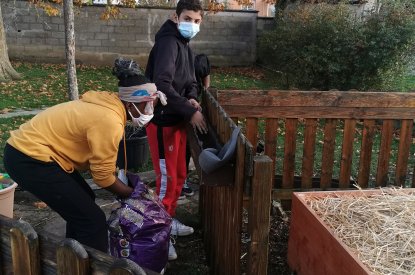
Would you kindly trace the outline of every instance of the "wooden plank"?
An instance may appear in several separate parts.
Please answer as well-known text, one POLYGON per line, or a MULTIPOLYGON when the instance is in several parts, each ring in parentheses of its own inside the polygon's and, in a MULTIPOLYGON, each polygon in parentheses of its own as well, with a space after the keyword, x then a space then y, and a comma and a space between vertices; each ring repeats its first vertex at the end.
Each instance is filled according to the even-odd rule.
MULTIPOLYGON (((243 195, 245 180, 246 174, 245 176, 246 166, 248 165, 252 166, 252 163, 246 163, 246 148, 250 148, 246 146, 246 140, 241 134, 238 139, 236 151, 236 156, 235 179, 234 185, 231 191, 234 194, 231 196, 230 213, 229 212, 231 224, 230 222, 228 229, 231 233, 229 237, 229 244, 232 250, 229 260, 227 264, 230 268, 228 274, 240 274, 241 272, 240 258, 241 252, 241 241, 243 205, 243 195)), ((251 156, 253 153, 251 150, 251 156)))
POLYGON ((256 275, 257 274, 267 274, 269 242, 270 216, 271 202, 272 174, 273 173, 272 160, 267 156, 256 156, 254 159, 254 173, 252 185, 252 194, 248 212, 249 228, 249 232, 251 237, 251 241, 249 246, 248 267, 248 274, 256 275))
POLYGON ((57 253, 57 275, 83 275, 90 274, 89 265, 89 260, 87 252, 81 244, 75 240, 71 239, 66 239, 58 246, 57 253))
MULTIPOLYGON (((231 269, 231 265, 227 264, 232 261, 232 255, 234 247, 232 247, 231 239, 232 229, 232 210, 230 209, 235 195, 233 191, 234 189, 234 183, 232 183, 231 186, 226 186, 222 195, 222 200, 225 207, 222 211, 224 216, 223 217, 222 224, 221 233, 223 240, 222 244, 226 247, 232 248, 224 251, 223 256, 221 263, 225 266, 224 273, 229 274, 231 269)), ((228 141, 230 139, 234 129, 235 125, 233 121, 228 117, 224 117, 225 121, 225 135, 228 141)), ((235 167, 233 170, 233 176, 235 176, 235 167)))
MULTIPOLYGON (((288 247, 288 263, 290 267, 296 274, 325 275, 333 274, 340 275, 366 275, 372 273, 358 258, 356 254, 341 241, 329 226, 325 224, 322 220, 304 201, 304 193, 294 193, 292 201, 292 208, 288 247)), ((309 194, 314 196, 314 193, 309 194)))
POLYGON ((209 92, 205 94, 207 94, 208 95, 216 100, 217 100, 218 94, 219 91, 215 88, 211 87, 209 87, 207 91, 209 92))
MULTIPOLYGON (((227 216, 226 215, 227 202, 224 197, 227 187, 220 187, 214 191, 219 191, 216 193, 218 202, 215 207, 216 217, 215 231, 216 235, 215 240, 215 268, 217 272, 216 274, 220 274, 228 268, 225 264, 227 255, 223 252, 222 245, 226 245, 225 235, 226 229, 225 231, 226 220, 227 216)), ((227 134, 228 132, 226 120, 225 121, 226 113, 221 109, 219 120, 219 125, 218 130, 222 143, 226 143, 229 138, 227 134)))
POLYGON ((368 187, 370 172, 370 168, 372 153, 373 142, 375 127, 375 120, 365 120, 363 124, 362 142, 360 152, 359 170, 358 175, 358 185, 363 188, 367 188, 368 187))
POLYGON ((298 119, 286 119, 285 128, 284 156, 283 165, 283 177, 282 188, 291 188, 293 187, 295 167, 296 140, 297 132, 297 127, 298 119))
POLYGON ((242 139, 244 139, 244 143, 246 148, 245 155, 245 165, 246 178, 251 177, 253 174, 253 157, 255 154, 255 149, 251 143, 249 141, 244 135, 241 135, 242 139))
POLYGON ((350 119, 346 119, 344 122, 344 127, 343 140, 342 149, 341 162, 339 180, 339 184, 341 188, 346 188, 350 185, 351 169, 352 165, 353 149, 354 138, 355 132, 356 120, 350 119))
POLYGON ((222 273, 226 274, 230 274, 231 265, 226 264, 232 261, 232 254, 235 253, 234 249, 231 245, 230 237, 233 232, 231 227, 232 221, 232 214, 231 216, 232 211, 230 208, 232 204, 233 197, 234 195, 232 194, 233 186, 224 188, 224 191, 222 197, 223 204, 225 207, 222 212, 223 212, 223 216, 221 232, 222 236, 222 247, 227 247, 231 249, 222 250, 222 254, 221 265, 223 265, 222 273))
POLYGON ((257 146, 258 140, 258 120, 257 118, 253 118, 247 117, 246 120, 246 136, 254 148, 258 147, 257 146))
POLYGON ((231 116, 261 118, 333 118, 342 119, 346 118, 355 119, 413 119, 415 116, 415 108, 370 108, 336 107, 329 106, 325 107, 298 107, 284 106, 276 108, 277 107, 262 107, 260 108, 252 106, 223 106, 224 110, 231 116))
POLYGON ((271 195, 273 200, 284 201, 291 201, 293 192, 307 192, 328 191, 338 191, 351 190, 355 192, 356 188, 347 188, 343 189, 329 187, 329 188, 324 189, 320 188, 308 188, 306 189, 302 188, 282 189, 272 189, 271 195))
POLYGON ((204 191, 205 191, 203 196, 204 198, 204 207, 203 211, 204 215, 203 218, 203 222, 204 226, 203 229, 204 235, 203 233, 204 244, 206 251, 207 260, 209 264, 209 266, 211 266, 212 260, 212 248, 213 244, 210 240, 212 239, 212 234, 211 225, 213 212, 212 203, 212 197, 213 199, 212 192, 212 187, 208 186, 203 186, 204 191))
POLYGON ((392 142, 393 132, 393 120, 384 120, 383 122, 381 134, 381 140, 379 153, 378 160, 376 180, 376 184, 379 188, 379 186, 385 186, 388 182, 389 162, 392 142))
POLYGON ((317 119, 307 119, 305 123, 304 140, 303 154, 302 167, 302 177, 301 184, 303 188, 311 188, 312 182, 314 164, 315 148, 316 139, 317 123, 317 119))
POLYGON ((321 178, 320 187, 324 189, 330 187, 332 180, 334 160, 335 139, 336 135, 336 127, 337 121, 334 119, 326 119, 325 123, 324 132, 324 139, 322 156, 321 173, 321 178))
POLYGON ((146 275, 147 273, 139 266, 134 262, 128 259, 116 259, 114 263, 111 266, 109 270, 109 275, 146 275))
POLYGON ((245 162, 244 170, 245 168, 243 182, 244 180, 244 194, 248 197, 251 191, 251 178, 253 175, 253 158, 255 154, 253 146, 251 144, 244 135, 239 136, 243 139, 243 143, 245 147, 245 162))
POLYGON ((231 91, 227 90, 218 92, 218 102, 223 106, 243 106, 247 109, 258 107, 280 107, 284 106, 301 107, 321 107, 325 106, 340 107, 381 108, 400 107, 411 108, 415 107, 415 93, 378 92, 341 91, 287 91, 279 90, 260 91, 256 90, 236 91, 231 91))
POLYGON ((395 180, 395 184, 399 186, 405 186, 406 175, 408 163, 409 154, 410 146, 412 142, 412 138, 413 120, 402 120, 402 123, 400 133, 400 138, 397 158, 396 173, 395 180))
MULTIPOLYGON (((218 274, 220 267, 220 254, 219 256, 220 233, 219 227, 222 220, 222 212, 220 208, 221 200, 221 196, 223 187, 217 187, 212 190, 212 194, 214 196, 210 198, 214 205, 211 205, 212 211, 213 216, 211 216, 211 231, 210 242, 212 242, 212 248, 210 252, 210 256, 212 260, 210 265, 214 273, 218 274)), ((220 141, 224 143, 223 136, 223 126, 221 117, 223 113, 219 105, 217 107, 215 104, 215 108, 217 108, 217 114, 216 121, 217 119, 216 132, 220 141)))
POLYGON ((271 159, 273 163, 273 171, 272 175, 273 181, 275 177, 276 157, 277 142, 278 130, 278 119, 273 118, 275 119, 266 119, 265 124, 265 155, 269 156, 271 159))
POLYGON ((219 122, 218 118, 220 117, 219 112, 220 111, 217 102, 213 102, 210 116, 211 114, 211 122, 213 127, 216 128, 218 127, 219 122))
POLYGON ((218 118, 217 117, 218 122, 217 129, 216 127, 217 134, 219 138, 219 141, 223 144, 225 144, 227 142, 227 138, 225 134, 225 122, 223 118, 226 114, 222 109, 219 109, 218 118))
POLYGON ((10 231, 11 250, 13 266, 13 270, 14 274, 21 274, 34 275, 41 274, 40 264, 39 242, 37 233, 33 229, 30 224, 22 220, 19 220, 10 231))

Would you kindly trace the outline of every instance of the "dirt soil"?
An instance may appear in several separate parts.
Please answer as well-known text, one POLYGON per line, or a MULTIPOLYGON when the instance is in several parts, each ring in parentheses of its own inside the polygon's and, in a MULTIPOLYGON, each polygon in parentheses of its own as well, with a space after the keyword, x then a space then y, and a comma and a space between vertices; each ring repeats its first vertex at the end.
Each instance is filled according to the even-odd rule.
MULTIPOLYGON (((177 210, 177 218, 187 225, 194 227, 195 233, 189 236, 175 238, 175 245, 178 256, 177 260, 169 262, 165 275, 205 275, 209 274, 209 268, 207 264, 204 247, 198 212, 198 191, 199 187, 197 177, 194 177, 190 185, 195 190, 195 195, 179 202, 177 210)), ((38 233, 52 233, 64 238, 65 230, 65 222, 53 211, 48 207, 39 202, 33 195, 18 188, 15 193, 15 202, 14 217, 23 219, 31 224, 38 233)), ((289 222, 289 216, 282 212, 274 205, 271 214, 270 239, 269 242, 269 257, 268 274, 276 274, 280 275, 291 274, 286 262, 289 222)), ((112 194, 105 190, 97 188, 93 188, 97 197, 95 202, 100 205, 104 212, 108 215, 114 202, 114 198, 112 194)), ((249 238, 246 233, 246 223, 244 224, 245 231, 242 236, 241 266, 243 275, 246 264, 246 254, 249 243, 249 238)), ((247 222, 247 214, 244 214, 244 221, 247 222)), ((149 182, 150 186, 154 183, 149 182)))
MULTIPOLYGON (((195 196, 188 199, 177 208, 177 218, 186 224, 195 227, 195 232, 192 236, 178 237, 175 245, 178 256, 177 260, 169 262, 166 275, 180 274, 189 275, 205 275, 209 274, 209 269, 207 265, 201 229, 199 221, 198 208, 198 190, 199 188, 197 176, 192 179, 191 187, 196 191, 195 196)), ((269 253, 268 274, 283 275, 288 275, 292 274, 287 263, 287 254, 290 218, 290 212, 285 212, 279 204, 274 200, 271 211, 269 247, 269 253)), ((246 267, 246 253, 248 252, 249 238, 247 231, 247 226, 248 216, 246 210, 243 217, 242 249, 241 254, 241 273, 243 274, 246 267)))

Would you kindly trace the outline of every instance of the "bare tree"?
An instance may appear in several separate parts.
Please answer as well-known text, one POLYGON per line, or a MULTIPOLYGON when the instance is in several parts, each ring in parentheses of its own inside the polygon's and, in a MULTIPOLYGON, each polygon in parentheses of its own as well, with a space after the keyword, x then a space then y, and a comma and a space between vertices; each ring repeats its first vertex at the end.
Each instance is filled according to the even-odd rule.
POLYGON ((74 21, 73 4, 72 0, 64 0, 63 10, 64 14, 65 34, 65 47, 67 67, 68 85, 68 94, 70 100, 75 100, 79 98, 79 94, 78 90, 76 70, 75 55, 75 42, 74 21))
POLYGON ((4 82, 20 78, 20 74, 16 72, 14 68, 12 66, 9 59, 7 46, 6 41, 6 36, 4 28, 2 13, 1 8, 1 4, 0 6, 0 82, 4 82))

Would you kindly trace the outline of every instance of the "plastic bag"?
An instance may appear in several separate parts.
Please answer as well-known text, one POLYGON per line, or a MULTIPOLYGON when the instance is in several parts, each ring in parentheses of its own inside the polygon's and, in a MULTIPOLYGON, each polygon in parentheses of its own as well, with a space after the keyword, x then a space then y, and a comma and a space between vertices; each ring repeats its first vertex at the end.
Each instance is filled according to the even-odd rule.
POLYGON ((156 194, 146 186, 136 174, 127 173, 129 184, 134 190, 131 196, 127 199, 120 200, 120 206, 116 209, 112 211, 108 220, 109 232, 109 243, 111 255, 120 258, 127 258, 137 263, 142 267, 147 268, 156 272, 160 272, 167 264, 171 225, 171 217, 167 212, 156 194))

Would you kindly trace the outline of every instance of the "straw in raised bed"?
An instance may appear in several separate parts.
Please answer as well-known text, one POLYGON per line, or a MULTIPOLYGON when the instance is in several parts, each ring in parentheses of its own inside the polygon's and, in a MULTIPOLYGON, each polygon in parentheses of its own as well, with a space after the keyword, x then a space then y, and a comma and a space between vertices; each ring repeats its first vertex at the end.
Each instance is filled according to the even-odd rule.
POLYGON ((334 232, 357 256, 364 264, 376 274, 415 274, 415 191, 393 188, 383 188, 380 193, 366 195, 363 191, 360 195, 344 194, 324 197, 310 196, 305 198, 307 203, 334 232))

